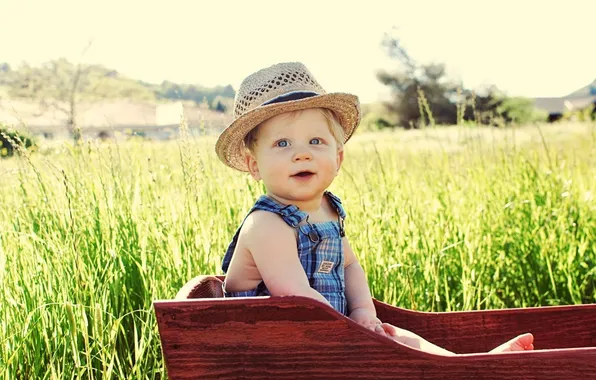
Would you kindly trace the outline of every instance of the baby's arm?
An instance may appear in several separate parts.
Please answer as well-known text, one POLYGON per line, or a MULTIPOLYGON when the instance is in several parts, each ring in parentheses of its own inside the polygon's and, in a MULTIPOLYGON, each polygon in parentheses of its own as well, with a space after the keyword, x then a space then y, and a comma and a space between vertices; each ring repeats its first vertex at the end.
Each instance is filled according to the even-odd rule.
POLYGON ((373 303, 366 276, 347 239, 343 239, 345 263, 346 296, 348 303, 349 317, 365 327, 387 336, 399 342, 421 350, 437 354, 446 355, 453 355, 453 353, 435 345, 429 342, 412 332, 394 326, 386 323, 381 325, 381 321, 376 317, 376 310, 373 303))
POLYGON ((380 327, 381 322, 376 315, 376 310, 374 306, 365 274, 347 239, 344 236, 343 241, 346 293, 348 307, 348 316, 355 321, 363 326, 384 334, 383 330, 380 327))
POLYGON ((272 296, 296 295, 312 298, 331 306, 329 302, 318 292, 310 287, 307 276, 299 260, 296 243, 295 230, 289 226, 276 214, 264 211, 255 211, 248 216, 243 225, 240 237, 251 254, 263 281, 272 296))

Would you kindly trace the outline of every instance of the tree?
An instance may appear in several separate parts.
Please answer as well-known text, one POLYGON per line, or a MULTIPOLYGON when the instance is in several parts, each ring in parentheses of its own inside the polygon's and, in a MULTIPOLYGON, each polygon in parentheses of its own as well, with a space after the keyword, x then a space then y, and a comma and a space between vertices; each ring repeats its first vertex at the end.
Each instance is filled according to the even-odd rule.
POLYGON ((215 111, 222 113, 223 113, 227 110, 226 109, 221 102, 222 101, 218 101, 215 108, 215 111))
POLYGON ((221 96, 222 95, 217 95, 219 96, 216 96, 211 104, 211 109, 221 113, 227 113, 227 112, 232 110, 233 108, 233 98, 221 96))
POLYGON ((39 103, 41 112, 51 108, 60 112, 66 117, 66 125, 76 144, 81 137, 80 127, 77 123, 77 117, 83 102, 90 102, 112 98, 130 98, 152 100, 156 97, 152 90, 133 80, 121 77, 113 70, 109 70, 99 65, 74 64, 63 58, 51 61, 36 67, 25 64, 17 70, 12 71, 8 81, 9 90, 8 95, 13 98, 27 99, 39 103))
POLYGON ((199 107, 203 109, 210 109, 210 106, 207 97, 205 96, 199 104, 199 107))
POLYGON ((88 82, 87 78, 88 68, 81 65, 73 65, 65 59, 60 59, 43 64, 41 67, 34 67, 24 64, 12 77, 9 95, 16 98, 26 98, 38 102, 43 110, 51 107, 64 113, 67 117, 67 128, 77 143, 81 136, 76 122, 77 118, 77 106, 81 90, 88 91, 88 82))
POLYGON ((0 99, 2 99, 6 94, 7 89, 6 87, 9 82, 9 80, 11 73, 11 68, 9 64, 7 63, 0 63, 0 99))
POLYGON ((226 108, 228 103, 232 103, 236 93, 231 85, 223 86, 217 86, 213 88, 209 88, 198 85, 177 84, 165 80, 156 90, 157 96, 162 99, 181 100, 191 100, 200 106, 205 107, 205 104, 209 105, 210 110, 216 108, 218 98, 227 100, 221 100, 222 105, 226 108))
POLYGON ((228 98, 234 99, 235 95, 236 95, 235 91, 231 85, 228 85, 222 88, 220 95, 228 98))
POLYGON ((419 64, 411 57, 398 38, 387 34, 382 43, 386 49, 389 56, 397 61, 400 69, 392 73, 384 71, 379 72, 377 76, 382 83, 391 87, 394 94, 394 100, 386 105, 389 111, 398 115, 400 124, 406 128, 416 128, 429 122, 433 124, 455 124, 464 120, 472 120, 478 123, 497 126, 513 123, 520 124, 546 120, 546 115, 535 108, 532 100, 521 97, 508 97, 494 86, 488 87, 482 96, 464 88, 462 84, 458 85, 447 80, 445 65, 440 63, 426 64, 419 64))
POLYGON ((452 101, 457 94, 458 86, 450 82, 446 78, 445 66, 441 63, 419 64, 411 57, 398 38, 386 35, 383 41, 383 45, 386 49, 389 56, 398 62, 399 68, 394 72, 380 71, 377 76, 381 83, 391 87, 394 95, 394 100, 387 104, 389 111, 398 114, 400 124, 406 128, 417 128, 426 120, 431 118, 432 122, 442 124, 454 124, 457 120, 457 107, 452 101))

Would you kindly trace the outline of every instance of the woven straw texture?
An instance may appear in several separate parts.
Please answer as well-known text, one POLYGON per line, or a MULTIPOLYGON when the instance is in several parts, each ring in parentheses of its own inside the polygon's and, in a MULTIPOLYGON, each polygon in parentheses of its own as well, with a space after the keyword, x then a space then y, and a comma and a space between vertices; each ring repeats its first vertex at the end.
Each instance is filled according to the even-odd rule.
POLYGON ((234 104, 234 120, 220 135, 216 144, 216 152, 219 158, 224 164, 241 171, 247 171, 245 160, 245 149, 243 140, 248 132, 266 120, 281 113, 310 108, 327 108, 335 112, 345 132, 345 143, 349 139, 360 121, 360 106, 357 96, 344 93, 327 93, 318 83, 310 72, 302 63, 291 62, 277 64, 253 73, 243 81, 236 96, 234 104), (304 92, 313 92, 319 94, 308 98, 264 105, 263 104, 281 95, 297 91, 304 92))

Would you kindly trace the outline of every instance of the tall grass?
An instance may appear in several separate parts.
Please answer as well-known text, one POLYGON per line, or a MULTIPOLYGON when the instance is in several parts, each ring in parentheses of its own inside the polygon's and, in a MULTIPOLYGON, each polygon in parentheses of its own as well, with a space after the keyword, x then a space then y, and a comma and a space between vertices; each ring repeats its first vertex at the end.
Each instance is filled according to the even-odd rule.
MULTIPOLYGON (((0 161, 0 377, 27 379, 163 378, 165 373, 151 300, 172 298, 185 281, 200 273, 220 273, 220 260, 239 222, 263 189, 261 185, 219 163, 213 153, 213 138, 193 139, 185 136, 182 140, 164 143, 138 141, 103 144, 90 142, 77 149, 61 146, 35 155, 0 161)), ((593 126, 574 124, 502 130, 455 127, 417 131, 357 135, 347 146, 346 159, 341 173, 331 189, 342 198, 347 209, 346 232, 365 269, 374 296, 389 303, 418 310, 445 311, 596 302, 596 134, 593 126)))

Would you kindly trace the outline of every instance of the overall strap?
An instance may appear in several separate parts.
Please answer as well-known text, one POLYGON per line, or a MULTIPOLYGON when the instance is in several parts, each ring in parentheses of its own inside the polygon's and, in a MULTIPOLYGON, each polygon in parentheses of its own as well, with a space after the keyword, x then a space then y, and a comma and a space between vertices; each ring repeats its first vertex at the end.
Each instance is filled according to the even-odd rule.
POLYGON ((257 210, 262 210, 272 212, 278 214, 283 219, 285 223, 294 228, 299 226, 302 221, 306 220, 308 215, 306 212, 302 211, 295 205, 284 205, 265 195, 262 195, 257 201, 250 212, 257 210))
POLYGON ((269 211, 277 214, 291 227, 296 228, 301 224, 303 220, 307 220, 308 214, 299 210, 297 206, 293 205, 288 205, 286 206, 281 204, 267 196, 263 195, 256 202, 246 215, 242 223, 237 230, 225 254, 222 264, 222 268, 225 274, 229 267, 234 251, 236 247, 240 231, 247 217, 253 212, 257 210, 269 211))
POLYGON ((325 194, 336 211, 338 215, 338 220, 340 229, 340 233, 341 237, 345 237, 344 223, 345 217, 346 219, 346 214, 341 202, 340 198, 328 191, 326 191, 325 194))

